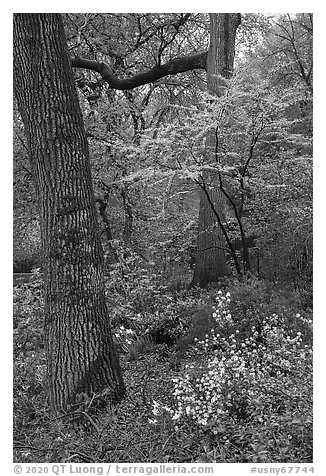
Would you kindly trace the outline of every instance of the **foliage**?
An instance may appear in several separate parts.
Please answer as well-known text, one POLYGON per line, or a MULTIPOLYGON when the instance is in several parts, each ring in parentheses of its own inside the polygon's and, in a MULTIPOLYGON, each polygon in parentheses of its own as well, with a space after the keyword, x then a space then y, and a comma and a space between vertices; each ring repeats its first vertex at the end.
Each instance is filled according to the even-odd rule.
MULTIPOLYGON (((311 160, 311 137, 307 115, 301 117, 297 107, 307 94, 300 83, 296 92, 271 85, 269 78, 262 79, 263 70, 252 72, 250 63, 239 70, 229 85, 228 94, 218 99, 203 93, 195 105, 175 107, 175 114, 169 123, 159 128, 154 136, 148 132, 141 143, 147 155, 160 164, 163 181, 167 169, 174 172, 174 177, 178 177, 180 194, 187 183, 191 182, 203 185, 209 190, 213 185, 202 178, 207 171, 216 176, 225 197, 227 217, 224 228, 232 243, 243 240, 243 236, 254 239, 254 248, 246 265, 247 270, 251 268, 269 279, 293 280, 299 282, 308 278, 311 273, 311 234, 312 224, 311 181, 312 177, 311 160), (219 138, 213 162, 206 164, 205 137, 212 128, 219 138)), ((306 98, 308 111, 311 102, 306 98)), ((238 253, 238 258, 244 257, 238 253)))
POLYGON ((14 287, 13 301, 14 311, 14 335, 17 339, 15 343, 17 351, 24 352, 33 348, 39 347, 43 339, 42 333, 40 335, 39 329, 43 323, 43 288, 42 277, 39 269, 34 269, 32 275, 31 282, 15 286, 14 287))
MULTIPOLYGON (((216 174, 221 173, 222 185, 228 196, 226 231, 236 248, 237 260, 243 261, 241 231, 251 240, 250 257, 251 271, 274 282, 293 283, 294 287, 307 294, 307 302, 311 301, 312 255, 312 146, 312 14, 272 15, 244 14, 239 32, 238 57, 234 76, 224 97, 218 99, 206 96, 202 72, 189 72, 126 92, 110 90, 93 72, 77 69, 75 74, 91 152, 95 195, 106 204, 106 224, 99 215, 105 249, 110 249, 106 231, 109 224, 113 240, 122 241, 154 264, 158 271, 173 275, 176 266, 190 283, 195 251, 198 211, 197 181, 204 173, 205 133, 214 127, 218 135, 218 158, 221 168, 213 167, 216 174)), ((64 16, 70 51, 76 55, 108 62, 117 76, 124 77, 133 75, 174 57, 204 50, 208 43, 208 17, 204 14, 68 14, 64 16)), ((26 152, 22 140, 21 120, 15 115, 15 199, 17 264, 29 254, 28 262, 35 266, 39 244, 34 210, 29 210, 26 217, 26 202, 31 204, 30 175, 26 176, 26 152), (32 226, 26 226, 32 214, 32 226)), ((230 269, 235 272, 230 255, 230 269)))
POLYGON ((96 408, 97 396, 81 404, 77 411, 55 420, 50 415, 46 400, 45 359, 43 346, 42 315, 42 282, 37 271, 34 280, 14 288, 14 350, 14 408, 15 462, 53 462, 57 461, 98 462, 110 460, 128 462, 311 462, 311 403, 312 353, 311 312, 300 310, 300 302, 295 302, 295 295, 281 294, 267 283, 254 278, 226 283, 223 291, 194 289, 170 293, 159 287, 155 296, 160 298, 157 304, 162 310, 160 315, 148 300, 149 307, 136 315, 131 306, 123 323, 114 326, 127 388, 127 398, 117 407, 96 408), (154 342, 152 330, 161 328, 162 321, 175 341, 175 345, 158 344, 154 342), (179 366, 172 365, 177 354, 179 366))
POLYGON ((37 415, 41 415, 44 411, 43 407, 45 370, 45 359, 43 325, 43 288, 42 279, 39 269, 34 269, 31 282, 14 286, 13 304, 14 316, 13 326, 14 346, 13 354, 14 356, 14 422, 15 426, 18 430, 26 425, 28 426, 31 420, 35 419, 37 415))
POLYGON ((173 395, 175 404, 173 408, 153 401, 153 416, 166 418, 168 414, 175 423, 175 429, 179 429, 179 422, 186 421, 189 426, 198 425, 204 427, 206 432, 211 435, 212 441, 217 441, 224 436, 234 445, 247 461, 269 462, 271 448, 276 444, 279 452, 279 461, 292 461, 308 457, 298 449, 311 441, 312 423, 312 374, 311 321, 297 314, 296 318, 304 328, 305 335, 288 327, 282 318, 276 314, 264 317, 260 327, 252 326, 246 321, 247 326, 239 329, 229 310, 230 294, 219 291, 212 315, 215 320, 215 325, 203 340, 198 340, 191 353, 191 361, 184 366, 182 375, 175 378, 173 395), (243 434, 234 436, 229 430, 239 425, 244 429, 243 434), (254 439, 251 432, 256 427, 254 439))
POLYGON ((142 347, 142 353, 146 346, 151 348, 153 343, 171 346, 184 337, 191 325, 191 321, 194 315, 201 314, 211 299, 209 294, 204 291, 181 289, 171 288, 170 277, 166 278, 163 273, 157 273, 153 268, 153 264, 145 263, 134 253, 128 252, 124 257, 122 248, 119 250, 119 262, 111 266, 106 283, 107 297, 112 309, 111 320, 115 334, 121 348, 135 356, 139 354, 138 349, 142 347))
MULTIPOLYGON (((127 397, 119 406, 97 409, 95 397, 82 405, 78 411, 53 420, 47 405, 43 335, 43 293, 40 272, 35 272, 31 282, 14 287, 14 414, 15 460, 25 462, 107 462, 312 462, 311 412, 312 344, 312 16, 308 14, 267 16, 247 13, 243 16, 235 73, 224 98, 213 98, 205 93, 205 72, 199 71, 173 76, 128 92, 110 90, 94 72, 79 70, 74 71, 91 152, 95 199, 105 207, 99 218, 107 261, 106 289, 111 322, 127 385, 127 397), (251 272, 236 280, 232 274, 215 289, 189 289, 196 246, 198 207, 198 182, 207 170, 219 177, 226 196, 226 232, 235 246, 237 259, 243 260, 240 224, 250 241, 251 272), (205 165, 205 136, 213 128, 219 138, 214 164, 205 165)), ((208 23, 206 14, 74 14, 64 15, 70 51, 78 56, 107 62, 118 77, 131 76, 175 57, 206 50, 208 43, 208 23)), ((27 271, 39 263, 40 239, 34 192, 20 117, 15 110, 14 123, 14 262, 16 271, 27 271)))
POLYGON ((36 208, 35 191, 29 164, 27 150, 26 141, 23 135, 23 127, 22 122, 18 113, 16 104, 14 104, 14 133, 13 150, 14 154, 13 161, 14 189, 13 199, 14 203, 13 227, 14 231, 13 250, 13 262, 14 272, 29 272, 35 267, 40 266, 40 236, 36 208))

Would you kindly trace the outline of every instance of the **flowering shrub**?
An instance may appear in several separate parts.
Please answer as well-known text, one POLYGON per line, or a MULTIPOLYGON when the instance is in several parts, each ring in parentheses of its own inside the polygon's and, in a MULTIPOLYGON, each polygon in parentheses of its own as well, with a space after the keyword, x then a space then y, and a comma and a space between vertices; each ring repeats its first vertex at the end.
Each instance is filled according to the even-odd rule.
MULTIPOLYGON (((302 332, 294 332, 287 329, 282 319, 276 314, 262 319, 260 328, 253 326, 245 332, 238 330, 229 310, 230 294, 223 295, 220 290, 212 314, 217 325, 202 340, 198 340, 189 354, 189 361, 184 367, 182 374, 173 379, 174 388, 173 393, 174 405, 160 407, 155 402, 154 413, 157 417, 168 414, 178 427, 183 421, 200 426, 213 435, 224 434, 230 420, 239 423, 249 422, 263 427, 264 431, 269 427, 287 432, 288 439, 307 438, 312 424, 311 410, 312 388, 312 347, 304 343, 302 332)), ((297 314, 295 318, 304 327, 307 334, 312 332, 312 321, 297 314)))
POLYGON ((122 325, 120 326, 114 330, 114 336, 118 345, 119 345, 120 349, 126 352, 133 343, 135 338, 135 331, 129 328, 124 328, 126 327, 122 325))

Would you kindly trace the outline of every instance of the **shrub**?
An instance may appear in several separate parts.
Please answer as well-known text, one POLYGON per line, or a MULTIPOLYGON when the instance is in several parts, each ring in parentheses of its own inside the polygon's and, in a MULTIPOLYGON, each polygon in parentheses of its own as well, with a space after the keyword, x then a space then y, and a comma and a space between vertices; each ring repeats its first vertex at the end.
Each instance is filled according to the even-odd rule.
POLYGON ((111 266, 106 281, 106 293, 109 304, 113 311, 113 324, 127 324, 129 317, 140 313, 153 312, 156 307, 156 301, 162 293, 164 295, 164 288, 159 283, 159 276, 153 272, 151 265, 145 267, 139 257, 134 253, 129 252, 128 255, 124 255, 123 250, 117 248, 116 251, 119 252, 119 261, 111 266))
POLYGON ((150 266, 144 267, 136 255, 132 254, 126 257, 122 255, 118 264, 113 265, 106 282, 107 296, 111 310, 111 319, 114 330, 118 337, 122 326, 125 330, 118 338, 120 348, 125 351, 130 344, 127 340, 134 342, 142 337, 155 344, 171 346, 187 333, 192 320, 195 315, 204 315, 207 303, 211 298, 206 291, 191 290, 178 292, 168 291, 162 276, 154 273, 150 266), (127 328, 129 335, 124 338, 127 328), (124 339, 126 345, 121 344, 124 339))
POLYGON ((278 287, 268 282, 250 275, 240 280, 230 280, 226 282, 227 289, 232 294, 232 300, 229 306, 232 317, 238 329, 244 331, 249 330, 254 325, 259 331, 265 319, 269 319, 269 316, 276 314, 286 328, 291 328, 296 332, 301 332, 305 340, 311 337, 311 333, 306 333, 305 325, 293 316, 300 314, 307 320, 312 320, 312 309, 307 309, 302 307, 301 298, 296 292, 284 287, 278 287))
POLYGON ((35 419, 37 414, 43 412, 45 396, 44 388, 45 382, 45 371, 46 367, 44 346, 43 329, 43 283, 39 268, 33 271, 32 280, 28 283, 21 284, 14 287, 13 299, 14 321, 14 379, 13 383, 14 399, 14 418, 15 430, 18 430, 28 424, 28 422, 35 419))
MULTIPOLYGON (((287 452, 284 456, 290 461, 312 457, 308 450, 311 446, 312 416, 312 345, 304 344, 302 332, 295 332, 289 328, 283 318, 275 314, 264 318, 259 329, 254 325, 249 329, 239 330, 229 310, 230 296, 220 291, 212 315, 216 324, 203 340, 198 340, 189 354, 189 361, 184 367, 181 375, 174 378, 173 406, 155 403, 153 410, 154 415, 172 419, 177 427, 184 424, 199 426, 216 441, 225 435, 229 441, 234 440, 233 430, 241 425, 243 432, 237 436, 237 444, 250 460, 254 461, 253 455, 257 453, 259 462, 266 462, 272 448, 272 442, 275 438, 280 449, 286 446, 287 452), (251 438, 254 427, 256 434, 254 443, 251 438)), ((297 314, 295 318, 305 330, 308 336, 312 334, 312 321, 297 314)))
POLYGON ((21 353, 28 350, 43 347, 43 334, 39 332, 43 327, 43 283, 40 269, 34 269, 31 281, 14 286, 13 299, 14 323, 14 352, 21 353))

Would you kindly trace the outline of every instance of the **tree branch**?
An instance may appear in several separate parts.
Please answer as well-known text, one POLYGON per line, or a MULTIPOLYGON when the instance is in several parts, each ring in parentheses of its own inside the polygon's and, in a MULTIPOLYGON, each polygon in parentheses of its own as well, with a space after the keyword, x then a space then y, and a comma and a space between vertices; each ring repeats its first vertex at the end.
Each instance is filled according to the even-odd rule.
POLYGON ((143 73, 138 74, 132 77, 123 79, 118 78, 113 72, 109 65, 105 63, 77 57, 71 59, 72 67, 88 69, 99 73, 111 88, 121 90, 129 90, 142 85, 151 83, 167 76, 185 72, 195 69, 206 69, 207 52, 180 58, 176 58, 162 65, 153 67, 153 68, 143 73))

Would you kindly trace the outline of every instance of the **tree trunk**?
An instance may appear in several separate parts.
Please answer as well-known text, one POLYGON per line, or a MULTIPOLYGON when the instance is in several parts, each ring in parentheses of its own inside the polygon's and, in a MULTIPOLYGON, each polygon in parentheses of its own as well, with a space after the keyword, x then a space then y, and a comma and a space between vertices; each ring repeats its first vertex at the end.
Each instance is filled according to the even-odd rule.
POLYGON ((45 297, 45 332, 49 394, 51 406, 55 412, 65 411, 74 406, 78 394, 90 395, 107 389, 109 400, 118 401, 124 396, 124 385, 118 359, 114 350, 105 298, 103 267, 103 252, 100 241, 90 169, 89 152, 82 117, 71 68, 61 17, 57 14, 14 14, 14 85, 17 101, 24 124, 30 155, 31 165, 36 184, 40 213, 41 238, 44 257, 45 297))
POLYGON ((112 243, 113 242, 113 238, 111 230, 110 221, 107 214, 106 210, 108 206, 108 201, 109 197, 104 195, 104 198, 98 197, 100 196, 95 195, 95 200, 99 205, 99 213, 102 219, 104 228, 100 235, 105 234, 107 243, 108 252, 106 258, 106 264, 110 265, 118 263, 119 259, 116 251, 112 243))
MULTIPOLYGON (((225 220, 225 198, 220 188, 218 175, 204 172, 201 178, 198 231, 196 263, 192 285, 198 285, 203 287, 210 283, 218 281, 227 274, 226 259, 225 229, 223 233, 223 224, 225 220)), ((227 80, 232 76, 234 60, 236 31, 241 21, 240 14, 218 14, 212 13, 210 17, 210 47, 207 58, 207 85, 209 93, 219 96, 223 95, 227 87, 227 80)), ((211 163, 216 163, 218 146, 216 134, 216 130, 212 130, 207 134, 206 143, 206 162, 211 163)))
POLYGON ((123 201, 124 215, 125 216, 123 232, 123 238, 124 244, 126 248, 132 248, 131 240, 132 236, 133 224, 133 214, 131 205, 128 196, 129 192, 127 187, 123 188, 121 188, 121 196, 123 201))

